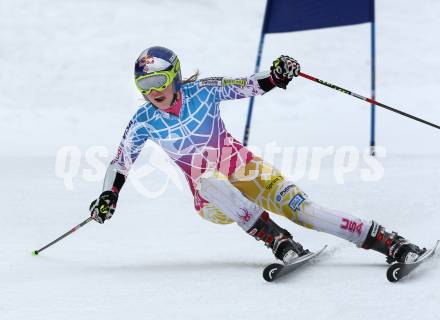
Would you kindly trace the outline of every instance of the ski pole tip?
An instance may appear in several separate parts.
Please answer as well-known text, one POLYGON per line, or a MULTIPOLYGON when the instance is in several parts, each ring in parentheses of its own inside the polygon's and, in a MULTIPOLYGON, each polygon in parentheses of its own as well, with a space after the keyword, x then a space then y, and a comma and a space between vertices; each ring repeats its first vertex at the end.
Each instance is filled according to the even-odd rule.
POLYGON ((33 256, 37 256, 38 255, 38 251, 36 250, 35 249, 32 253, 33 256))

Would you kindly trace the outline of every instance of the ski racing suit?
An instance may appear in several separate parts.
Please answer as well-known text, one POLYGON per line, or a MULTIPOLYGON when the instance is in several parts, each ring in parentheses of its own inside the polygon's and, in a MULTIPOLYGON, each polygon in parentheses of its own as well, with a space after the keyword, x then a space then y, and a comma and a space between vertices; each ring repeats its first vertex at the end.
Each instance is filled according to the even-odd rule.
POLYGON ((300 225, 315 230, 332 234, 352 242, 361 247, 373 222, 363 220, 349 214, 323 208, 313 203, 299 187, 287 179, 269 163, 254 155, 227 131, 220 115, 219 105, 221 101, 244 98, 263 94, 275 87, 266 84, 270 72, 261 72, 245 78, 230 78, 216 77, 203 79, 181 85, 181 107, 176 115, 159 109, 149 102, 140 106, 128 124, 116 155, 107 170, 104 186, 104 191, 114 188, 117 173, 126 177, 147 140, 151 140, 162 148, 183 172, 194 197, 195 208, 202 217, 214 223, 227 224, 235 222, 247 232, 264 210, 279 214, 300 225))

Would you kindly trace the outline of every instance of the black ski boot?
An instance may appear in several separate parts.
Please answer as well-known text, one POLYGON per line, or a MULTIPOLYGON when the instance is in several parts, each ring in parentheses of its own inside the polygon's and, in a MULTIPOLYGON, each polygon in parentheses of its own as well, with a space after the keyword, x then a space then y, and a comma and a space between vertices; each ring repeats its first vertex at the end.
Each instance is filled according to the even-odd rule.
POLYGON ((309 250, 305 250, 300 243, 293 241, 291 234, 286 230, 278 226, 275 222, 271 220, 267 212, 263 212, 255 224, 251 227, 247 233, 254 237, 255 239, 264 241, 265 245, 271 249, 276 258, 286 263, 290 262, 293 259, 306 254, 309 253, 309 250))
POLYGON ((372 249, 386 255, 386 261, 390 264, 394 262, 409 263, 416 261, 420 255, 426 252, 426 248, 421 249, 416 245, 413 244, 395 232, 388 233, 384 227, 374 221, 369 231, 366 239, 362 247, 365 249, 372 249))

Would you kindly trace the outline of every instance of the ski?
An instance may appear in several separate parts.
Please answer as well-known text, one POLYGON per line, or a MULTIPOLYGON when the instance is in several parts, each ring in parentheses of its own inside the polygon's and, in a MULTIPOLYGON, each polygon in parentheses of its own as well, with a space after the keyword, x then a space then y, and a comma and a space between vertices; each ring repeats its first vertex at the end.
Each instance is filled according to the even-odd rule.
POLYGON ((387 274, 387 279, 391 282, 396 282, 403 278, 434 255, 435 251, 439 245, 440 241, 437 241, 435 245, 429 250, 428 250, 418 258, 416 262, 410 263, 403 263, 395 262, 388 267, 387 274))
POLYGON ((316 252, 311 252, 295 259, 291 262, 287 264, 273 263, 267 266, 263 271, 263 277, 266 281, 271 282, 297 269, 305 264, 314 258, 320 255, 327 247, 327 244, 323 248, 316 252))

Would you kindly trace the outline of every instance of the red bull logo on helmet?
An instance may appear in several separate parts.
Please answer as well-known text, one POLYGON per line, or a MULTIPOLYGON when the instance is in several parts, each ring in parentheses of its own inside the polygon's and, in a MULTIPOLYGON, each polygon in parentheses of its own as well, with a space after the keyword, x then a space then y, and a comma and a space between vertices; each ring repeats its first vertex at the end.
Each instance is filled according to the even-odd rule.
POLYGON ((150 55, 146 55, 144 56, 139 58, 139 63, 138 61, 139 67, 143 67, 143 71, 146 73, 147 73, 149 69, 149 65, 154 64, 154 57, 150 55))

